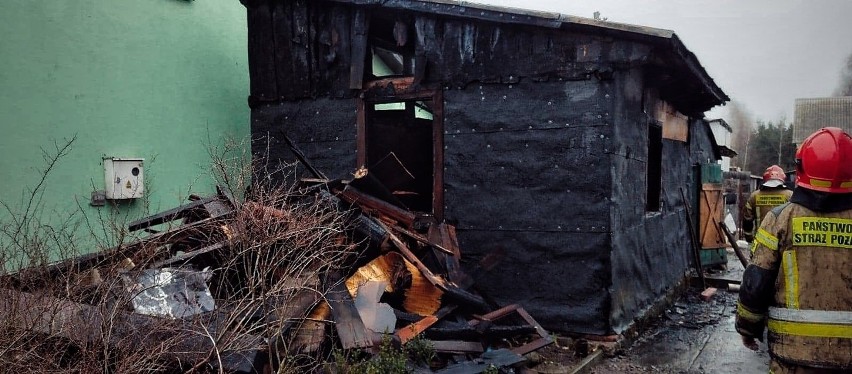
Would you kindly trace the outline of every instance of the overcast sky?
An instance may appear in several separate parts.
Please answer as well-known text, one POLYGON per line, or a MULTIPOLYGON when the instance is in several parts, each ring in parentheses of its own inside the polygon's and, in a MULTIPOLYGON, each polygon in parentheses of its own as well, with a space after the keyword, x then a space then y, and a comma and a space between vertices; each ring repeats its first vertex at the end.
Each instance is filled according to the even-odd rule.
MULTIPOLYGON (((794 98, 830 96, 839 83, 841 71, 847 57, 852 51, 852 0, 476 0, 476 2, 505 6, 550 11, 591 18, 596 10, 611 21, 673 30, 696 56, 718 85, 735 101, 742 103, 756 118, 774 121, 783 116, 792 121, 794 98)), ((722 107, 707 113, 710 118, 725 117, 728 112, 722 107)))

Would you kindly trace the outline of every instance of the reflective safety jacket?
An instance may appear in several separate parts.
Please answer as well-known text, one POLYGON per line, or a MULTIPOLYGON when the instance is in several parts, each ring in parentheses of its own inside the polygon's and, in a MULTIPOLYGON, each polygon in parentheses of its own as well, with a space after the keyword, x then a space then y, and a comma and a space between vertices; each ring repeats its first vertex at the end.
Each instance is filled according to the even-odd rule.
MULTIPOLYGON (((744 272, 737 309, 736 329, 741 335, 762 338, 764 326, 768 327, 768 342, 770 354, 776 359, 792 364, 811 367, 852 370, 852 209, 830 212, 818 212, 796 203, 795 195, 792 202, 775 208, 768 213, 756 234, 752 262, 744 272)), ((850 202, 845 200, 844 206, 848 207, 850 202)))
POLYGON ((752 193, 746 203, 742 217, 743 219, 743 230, 748 233, 751 233, 755 227, 759 227, 762 220, 770 210, 777 206, 781 205, 788 202, 793 192, 782 187, 776 188, 765 188, 752 193))

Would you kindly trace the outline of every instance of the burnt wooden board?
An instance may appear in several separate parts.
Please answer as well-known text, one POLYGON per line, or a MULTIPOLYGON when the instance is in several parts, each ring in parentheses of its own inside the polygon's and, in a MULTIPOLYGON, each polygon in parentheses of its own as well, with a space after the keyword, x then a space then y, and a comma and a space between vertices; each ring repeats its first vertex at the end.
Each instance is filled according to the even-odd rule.
POLYGON ((442 374, 476 374, 481 373, 489 369, 492 365, 498 367, 503 367, 515 365, 525 361, 525 357, 505 349, 498 349, 483 353, 480 358, 474 361, 468 361, 449 366, 436 372, 442 374))
POLYGON ((330 289, 327 295, 327 300, 331 308, 332 315, 335 323, 335 328, 340 339, 344 349, 360 348, 364 348, 373 346, 371 335, 367 330, 354 303, 352 298, 345 286, 345 282, 335 282, 334 286, 330 289))
POLYGON ((276 53, 275 49, 272 24, 272 14, 269 3, 259 2, 257 6, 247 7, 248 47, 248 56, 250 75, 250 104, 256 102, 268 102, 278 99, 276 63, 275 58, 276 53))

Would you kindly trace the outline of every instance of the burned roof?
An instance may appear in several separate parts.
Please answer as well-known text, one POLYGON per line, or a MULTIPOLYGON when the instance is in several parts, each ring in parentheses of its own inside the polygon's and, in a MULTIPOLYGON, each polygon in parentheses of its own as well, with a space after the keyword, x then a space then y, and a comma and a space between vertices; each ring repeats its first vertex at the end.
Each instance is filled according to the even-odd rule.
POLYGON ((852 96, 847 96, 843 97, 813 98, 800 98, 795 100, 795 108, 792 143, 799 144, 808 136, 822 127, 827 127, 832 126, 841 128, 848 132, 852 132, 852 96))
POLYGON ((329 0, 335 2, 363 6, 379 6, 387 8, 499 23, 525 25, 570 31, 581 31, 648 43, 658 48, 660 56, 658 61, 652 61, 651 78, 660 86, 660 96, 674 104, 687 114, 700 116, 703 112, 717 105, 721 105, 730 100, 701 65, 695 55, 687 49, 678 36, 670 30, 585 18, 557 13, 480 4, 463 1, 441 0, 329 0))

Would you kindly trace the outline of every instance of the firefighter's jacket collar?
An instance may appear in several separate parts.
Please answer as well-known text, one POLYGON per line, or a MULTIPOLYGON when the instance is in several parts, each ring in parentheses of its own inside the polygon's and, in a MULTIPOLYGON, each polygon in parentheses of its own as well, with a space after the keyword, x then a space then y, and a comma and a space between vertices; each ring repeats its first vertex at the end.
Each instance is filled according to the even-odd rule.
POLYGON ((829 193, 807 189, 802 187, 797 187, 794 191, 790 201, 801 205, 813 211, 830 213, 843 211, 852 209, 852 193, 844 194, 829 193))

